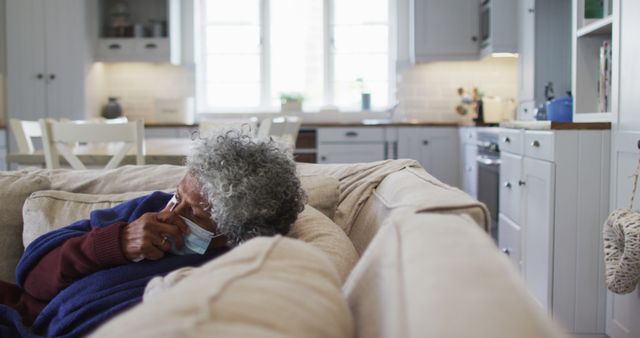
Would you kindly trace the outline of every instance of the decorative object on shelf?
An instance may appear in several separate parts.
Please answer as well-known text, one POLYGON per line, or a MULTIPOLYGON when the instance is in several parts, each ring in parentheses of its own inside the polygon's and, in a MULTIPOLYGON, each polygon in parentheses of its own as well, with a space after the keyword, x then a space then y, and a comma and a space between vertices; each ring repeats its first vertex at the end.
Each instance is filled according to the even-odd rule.
POLYGON ((612 58, 611 49, 611 42, 608 40, 604 40, 599 50, 599 67, 598 88, 597 86, 598 94, 598 106, 599 112, 606 112, 610 111, 611 83, 611 78, 612 74, 611 69, 611 62, 612 58))
POLYGON ((124 2, 119 2, 112 6, 110 11, 109 32, 109 36, 116 37, 131 37, 133 34, 132 26, 130 22, 130 15, 128 6, 124 2))
POLYGON ((294 92, 289 93, 281 93, 280 97, 281 103, 281 112, 302 112, 302 104, 304 100, 304 96, 302 94, 294 92))
POLYGON ((109 97, 108 102, 104 107, 102 112, 102 116, 107 119, 112 119, 117 118, 122 116, 122 112, 123 112, 122 108, 116 97, 109 97))
POLYGON ((371 110, 371 94, 367 88, 366 86, 363 78, 358 78, 355 80, 359 83, 361 95, 361 107, 362 111, 367 111, 371 110))
POLYGON ((607 289, 618 294, 626 294, 634 291, 640 279, 640 213, 633 210, 633 204, 637 188, 638 179, 640 175, 640 159, 637 168, 633 176, 634 179, 629 208, 620 208, 611 213, 604 225, 603 233, 607 289))

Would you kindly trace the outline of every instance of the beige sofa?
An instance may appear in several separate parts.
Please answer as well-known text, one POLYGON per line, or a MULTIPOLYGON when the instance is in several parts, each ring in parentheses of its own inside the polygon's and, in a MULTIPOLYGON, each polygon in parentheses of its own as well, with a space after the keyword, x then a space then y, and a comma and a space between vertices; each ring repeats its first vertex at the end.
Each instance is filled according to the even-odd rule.
MULTIPOLYGON (((260 238, 249 241, 225 255, 199 268, 186 268, 149 283, 144 302, 111 320, 93 334, 102 337, 131 336, 164 336, 289 337, 556 337, 562 334, 529 295, 521 279, 506 257, 499 252, 486 232, 489 220, 486 208, 459 190, 443 184, 410 159, 349 165, 299 164, 298 169, 310 203, 287 237, 260 238)), ((69 219, 98 208, 108 207, 148 191, 173 189, 185 171, 179 166, 126 166, 107 171, 38 170, 0 173, 0 279, 10 280, 23 247, 40 234, 68 223, 69 219)))

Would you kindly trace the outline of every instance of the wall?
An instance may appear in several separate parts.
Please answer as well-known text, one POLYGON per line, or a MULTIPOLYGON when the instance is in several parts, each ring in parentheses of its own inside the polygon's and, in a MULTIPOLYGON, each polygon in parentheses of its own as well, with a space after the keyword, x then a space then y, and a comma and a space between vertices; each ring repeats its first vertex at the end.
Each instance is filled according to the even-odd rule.
MULTIPOLYGON (((469 91, 474 87, 478 87, 487 96, 498 96, 505 99, 517 100, 517 58, 488 58, 479 61, 472 61, 438 62, 409 66, 399 72, 397 87, 397 93, 400 104, 397 111, 405 114, 407 118, 422 119, 437 121, 457 121, 470 118, 461 117, 454 110, 460 99, 457 93, 457 88, 462 87, 469 91)), ((514 109, 515 104, 511 101, 514 109)))
POLYGON ((177 66, 168 64, 150 63, 98 63, 93 66, 98 68, 94 71, 101 72, 104 83, 102 87, 102 101, 100 106, 104 105, 109 97, 117 97, 123 108, 124 114, 131 118, 142 118, 148 121, 153 120, 155 109, 155 99, 160 98, 176 98, 193 97, 195 92, 195 80, 193 68, 186 66, 177 66))
POLYGON ((4 124, 6 120, 6 102, 5 97, 6 65, 6 33, 5 4, 5 0, 0 0, 0 124, 4 124))

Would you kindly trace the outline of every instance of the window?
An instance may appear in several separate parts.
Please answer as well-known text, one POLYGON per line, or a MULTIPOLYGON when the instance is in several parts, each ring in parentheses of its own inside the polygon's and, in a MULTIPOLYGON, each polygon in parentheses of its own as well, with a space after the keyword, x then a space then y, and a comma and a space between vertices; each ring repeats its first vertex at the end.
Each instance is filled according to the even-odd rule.
POLYGON ((389 106, 395 63, 391 54, 393 40, 390 33, 390 0, 201 0, 201 16, 198 74, 199 112, 258 111, 280 110, 280 94, 297 93, 304 95, 304 109, 309 112, 333 105, 342 110, 360 110, 362 92, 370 93, 372 109, 383 109, 389 106))

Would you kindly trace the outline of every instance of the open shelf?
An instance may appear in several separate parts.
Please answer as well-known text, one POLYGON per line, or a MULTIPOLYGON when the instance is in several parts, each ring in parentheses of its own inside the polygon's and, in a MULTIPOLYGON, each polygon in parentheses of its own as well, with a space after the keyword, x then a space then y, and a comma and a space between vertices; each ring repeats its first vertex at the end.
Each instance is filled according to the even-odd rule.
POLYGON ((591 22, 580 28, 576 32, 576 36, 579 37, 595 35, 610 34, 612 30, 612 25, 613 19, 612 15, 607 16, 607 17, 591 22))

